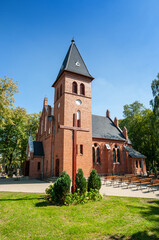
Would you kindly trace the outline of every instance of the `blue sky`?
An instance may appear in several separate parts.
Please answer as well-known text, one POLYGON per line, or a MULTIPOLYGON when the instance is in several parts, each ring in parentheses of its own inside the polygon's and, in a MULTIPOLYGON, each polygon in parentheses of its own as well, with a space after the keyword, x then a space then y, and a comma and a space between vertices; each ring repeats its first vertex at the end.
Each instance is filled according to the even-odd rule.
POLYGON ((100 115, 105 115, 106 109, 110 110, 113 119, 116 115, 119 119, 123 117, 123 105, 130 104, 137 100, 144 104, 148 109, 149 102, 152 98, 151 87, 151 83, 159 71, 159 0, 82 0, 78 1, 68 0, 59 1, 47 0, 0 0, 0 77, 8 76, 19 82, 20 93, 15 95, 16 102, 15 106, 20 106, 26 108, 28 113, 38 112, 41 111, 44 97, 47 96, 49 100, 49 104, 53 106, 54 98, 54 90, 51 86, 55 80, 64 58, 71 42, 72 37, 75 37, 75 42, 91 74, 95 79, 92 83, 92 113, 100 115))

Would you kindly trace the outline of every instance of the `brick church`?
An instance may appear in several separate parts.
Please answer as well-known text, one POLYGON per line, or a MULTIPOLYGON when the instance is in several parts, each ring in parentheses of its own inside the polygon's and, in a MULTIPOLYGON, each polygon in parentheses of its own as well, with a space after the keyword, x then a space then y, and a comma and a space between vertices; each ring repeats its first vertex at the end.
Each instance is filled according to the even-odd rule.
POLYGON ((127 129, 124 127, 122 131, 118 125, 118 121, 116 117, 113 122, 111 118, 109 110, 106 111, 106 116, 93 115, 91 109, 91 84, 93 84, 93 78, 90 74, 73 39, 66 55, 56 79, 52 86, 55 90, 54 99, 54 107, 48 106, 48 100, 45 96, 43 104, 43 107, 35 142, 30 135, 27 148, 27 160, 25 163, 25 175, 27 175, 31 178, 46 178, 52 176, 59 176, 65 170, 72 178, 72 171, 74 158, 76 158, 76 169, 82 168, 85 176, 88 177, 92 168, 96 169, 99 175, 109 175, 130 173, 139 174, 146 174, 146 169, 145 156, 133 149, 130 141, 128 137, 127 129))

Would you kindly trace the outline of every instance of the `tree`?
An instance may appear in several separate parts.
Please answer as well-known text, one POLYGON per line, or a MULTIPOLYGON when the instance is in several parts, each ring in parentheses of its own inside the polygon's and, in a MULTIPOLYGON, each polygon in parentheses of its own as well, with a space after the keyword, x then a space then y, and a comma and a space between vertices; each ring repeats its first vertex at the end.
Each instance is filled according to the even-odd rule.
POLYGON ((12 108, 15 101, 15 99, 13 97, 14 94, 18 92, 19 92, 19 90, 17 86, 19 84, 16 82, 14 82, 12 78, 7 78, 5 75, 4 79, 2 78, 0 78, 0 127, 2 127, 4 123, 4 119, 7 117, 8 118, 10 114, 10 108, 12 108))
POLYGON ((142 111, 145 109, 143 105, 144 104, 139 103, 141 102, 136 101, 135 102, 129 105, 127 103, 124 107, 124 109, 123 114, 125 118, 130 118, 132 117, 141 115, 142 111))
POLYGON ((152 107, 154 115, 153 122, 153 131, 155 135, 154 153, 154 166, 155 164, 159 166, 159 73, 158 73, 157 77, 158 78, 153 80, 151 85, 152 93, 154 98, 150 101, 150 104, 152 107))
POLYGON ((145 109, 143 105, 137 101, 129 105, 125 105, 123 113, 125 118, 119 121, 120 125, 120 127, 126 126, 128 130, 129 139, 130 139, 134 148, 143 154, 147 157, 146 159, 147 167, 150 168, 155 168, 157 161, 158 163, 157 143, 158 139, 158 135, 156 134, 157 130, 155 122, 155 116, 153 111, 149 109, 145 109))
POLYGON ((159 118, 159 74, 158 72, 157 79, 154 79, 152 82, 151 86, 152 92, 154 99, 150 101, 150 103, 153 109, 154 113, 157 118, 159 118))
POLYGON ((27 114, 25 109, 23 108, 18 107, 16 108, 11 108, 9 117, 4 119, 4 124, 3 128, 0 128, 0 152, 1 152, 3 156, 3 160, 5 160, 5 165, 9 171, 10 171, 15 168, 20 167, 22 164, 26 159, 26 149, 28 141, 28 138, 31 133, 34 138, 35 138, 37 128, 38 128, 39 119, 39 115, 37 114, 27 114))

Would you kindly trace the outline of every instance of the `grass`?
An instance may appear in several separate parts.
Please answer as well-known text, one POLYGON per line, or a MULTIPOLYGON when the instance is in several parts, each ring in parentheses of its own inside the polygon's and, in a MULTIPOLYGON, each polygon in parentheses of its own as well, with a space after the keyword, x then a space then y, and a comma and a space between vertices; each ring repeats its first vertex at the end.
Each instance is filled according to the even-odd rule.
POLYGON ((44 200, 44 194, 38 194, 16 193, 0 192, 0 240, 10 240, 14 239, 19 240, 30 239, 39 240, 66 239, 72 240, 75 239, 112 239, 147 240, 159 239, 159 200, 152 200, 135 198, 113 197, 106 197, 98 202, 90 202, 84 205, 68 206, 54 206, 47 204, 44 200))

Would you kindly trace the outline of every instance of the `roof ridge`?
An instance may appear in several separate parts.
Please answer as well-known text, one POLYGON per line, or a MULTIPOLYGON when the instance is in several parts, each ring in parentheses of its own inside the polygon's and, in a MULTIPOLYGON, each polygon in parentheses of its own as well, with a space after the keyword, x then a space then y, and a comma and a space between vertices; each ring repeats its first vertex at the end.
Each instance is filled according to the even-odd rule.
POLYGON ((103 116, 95 114, 92 114, 92 115, 101 117, 106 118, 107 118, 107 116, 103 116))

